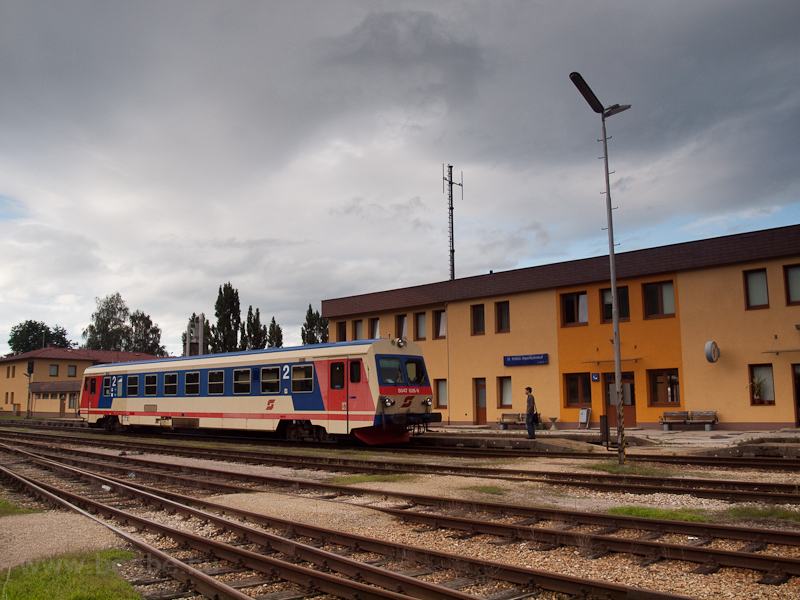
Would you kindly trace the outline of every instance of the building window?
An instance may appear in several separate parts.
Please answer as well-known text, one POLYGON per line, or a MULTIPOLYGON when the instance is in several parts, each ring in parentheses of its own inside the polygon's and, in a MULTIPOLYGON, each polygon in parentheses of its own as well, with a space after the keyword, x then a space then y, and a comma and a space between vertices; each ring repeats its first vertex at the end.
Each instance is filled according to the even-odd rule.
POLYGON ((645 309, 645 318, 652 318, 671 317, 675 315, 674 286, 671 280, 666 282, 662 282, 647 284, 643 286, 645 309))
POLYGON ((744 276, 746 303, 747 310, 754 309, 758 309, 769 308, 769 304, 766 269, 759 269, 744 272, 744 276))
POLYGON ((164 395, 169 396, 173 396, 177 395, 178 389, 178 373, 168 373, 164 375, 164 395))
POLYGON ((434 339, 442 339, 446 338, 446 312, 443 310, 437 310, 433 312, 434 322, 434 339))
POLYGON ((395 327, 396 331, 396 337, 404 339, 408 338, 407 319, 407 315, 403 314, 404 315, 397 315, 395 327))
POLYGON ((380 337, 379 322, 379 318, 372 318, 369 320, 370 336, 371 339, 379 339, 380 337))
POLYGON ((484 305, 471 305, 471 335, 485 335, 485 320, 484 305))
POLYGON ((313 365, 296 365, 292 367, 292 393, 298 393, 313 392, 313 365))
POLYGON ((73 392, 69 394, 69 401, 68 408, 73 410, 76 409, 77 405, 77 393, 73 392))
POLYGON ((145 381, 144 390, 146 396, 157 396, 157 374, 150 374, 145 376, 144 381, 145 381))
POLYGON ((504 301, 495 303, 496 327, 496 333, 503 333, 510 332, 510 307, 508 301, 504 301))
POLYGON ((11 367, 11 378, 15 378, 15 373, 16 367, 17 366, 13 365, 11 367))
POLYGON ((345 321, 341 321, 336 323, 336 341, 340 342, 344 342, 347 338, 346 333, 346 327, 347 323, 345 321))
POLYGON ((752 405, 775 405, 773 369, 771 364, 755 364, 749 366, 750 384, 750 396, 752 405))
POLYGON ((498 392, 499 408, 511 408, 513 403, 511 381, 511 377, 498 377, 497 381, 498 383, 498 392))
POLYGON ((275 394, 280 393, 280 367, 263 367, 261 370, 261 394, 275 394))
POLYGON ((567 407, 591 407, 591 377, 589 373, 573 373, 564 375, 566 395, 566 403, 567 407))
POLYGON ((570 293, 561 295, 562 315, 562 326, 571 326, 584 325, 588 324, 588 305, 587 294, 584 290, 583 292, 570 293))
POLYGON ((664 369, 662 370, 652 370, 648 371, 648 376, 650 396, 649 401, 651 406, 678 406, 680 403, 680 390, 678 369, 664 369))
POLYGON ((52 377, 56 377, 58 376, 59 366, 56 364, 51 364, 49 367, 49 376, 52 377))
POLYGON ((245 369, 235 369, 233 372, 233 390, 234 394, 250 394, 251 388, 251 372, 249 368, 245 369))
POLYGON ((77 369, 76 365, 68 365, 68 377, 76 377, 77 373, 77 369))
POLYGON ((129 375, 126 379, 127 388, 126 395, 129 397, 134 397, 139 395, 139 375, 129 375))
POLYGON ((185 372, 184 392, 186 396, 193 395, 199 395, 200 389, 200 372, 185 372))
POLYGON ((800 265, 793 265, 784 267, 784 275, 786 294, 786 299, 787 305, 795 305, 800 304, 800 265))
POLYGON ((420 313, 414 313, 414 339, 420 341, 426 340, 427 333, 426 328, 427 330, 426 315, 425 311, 420 313))
POLYGON ((447 408, 448 404, 447 383, 447 379, 439 379, 435 381, 435 400, 437 408, 447 408))
POLYGON ((353 321, 353 340, 360 340, 364 339, 363 336, 363 321, 359 319, 353 321))
MULTIPOLYGON (((617 287, 619 319, 621 321, 630 321, 629 295, 628 294, 628 286, 617 287)), ((608 323, 613 321, 612 307, 612 300, 611 289, 605 289, 601 291, 602 305, 602 318, 604 323, 608 323)))
POLYGON ((207 379, 208 383, 208 395, 222 395, 224 392, 224 371, 218 370, 216 371, 209 371, 207 379))

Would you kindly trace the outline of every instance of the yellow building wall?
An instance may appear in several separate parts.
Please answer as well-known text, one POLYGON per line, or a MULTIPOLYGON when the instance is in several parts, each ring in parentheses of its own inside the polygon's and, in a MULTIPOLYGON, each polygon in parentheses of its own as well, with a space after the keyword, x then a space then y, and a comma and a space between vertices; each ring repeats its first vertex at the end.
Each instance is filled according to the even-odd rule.
MULTIPOLYGON (((663 414, 664 406, 651 406, 648 387, 648 371, 654 369, 681 369, 680 287, 674 274, 663 274, 656 277, 618 280, 618 288, 628 287, 630 320, 620 320, 621 371, 634 374, 635 411, 625 406, 626 423, 645 424, 658 423, 658 416, 663 414), (674 281, 675 317, 644 319, 643 289, 646 283, 674 281)), ((609 282, 598 284, 561 288, 555 291, 559 308, 554 318, 558 324, 558 344, 561 375, 559 383, 561 403, 561 419, 567 426, 578 426, 580 409, 567 406, 567 392, 564 374, 577 373, 599 374, 599 381, 591 383, 591 423, 598 423, 601 415, 607 415, 605 377, 609 373, 612 379, 615 371, 612 322, 602 323, 602 291, 610 287, 609 282), (561 295, 583 291, 587 292, 588 312, 588 325, 561 326, 561 295)), ((667 409, 682 409, 676 406, 667 409)))
POLYGON ((772 261, 682 273, 680 277, 682 290, 687 304, 698 308, 682 317, 681 323, 685 349, 683 375, 685 383, 687 410, 717 410, 721 428, 739 429, 795 427, 797 423, 797 400, 794 377, 794 365, 800 365, 800 331, 794 326, 800 323, 800 306, 786 306, 783 266, 792 262, 772 261), (753 364, 773 364, 775 405, 751 405, 749 366, 753 364), (744 274, 747 270, 766 267, 769 308, 746 310, 744 274), (707 341, 715 341, 720 349, 720 357, 717 363, 708 363, 703 352, 707 341))
MULTIPOLYGON (((28 358, 3 364, 0 370, 0 414, 9 415, 13 413, 13 404, 19 405, 19 415, 27 415, 28 405, 28 389, 29 379, 25 376, 27 372, 28 358), (6 404, 6 396, 7 392, 10 401, 6 404), (12 404, 11 400, 12 393, 14 399, 12 404)), ((84 369, 91 365, 91 361, 80 361, 64 359, 35 358, 34 363, 34 371, 30 379, 31 383, 66 382, 82 381, 84 369), (49 376, 50 368, 53 364, 58 365, 58 376, 49 376), (76 366, 76 377, 68 377, 68 366, 76 366)), ((58 416, 60 411, 60 398, 36 399, 31 395, 31 409, 33 416, 58 416)), ((76 411, 66 408, 66 416, 73 416, 76 411)))

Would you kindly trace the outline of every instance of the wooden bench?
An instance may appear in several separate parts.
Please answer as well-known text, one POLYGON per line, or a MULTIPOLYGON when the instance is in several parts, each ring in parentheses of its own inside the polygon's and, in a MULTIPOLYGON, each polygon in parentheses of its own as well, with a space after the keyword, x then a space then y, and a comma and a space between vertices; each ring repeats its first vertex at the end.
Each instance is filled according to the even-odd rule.
POLYGON ((714 425, 718 423, 717 411, 692 411, 688 420, 687 419, 687 424, 703 424, 706 431, 711 431, 714 425))
POLYGON ((664 411, 663 416, 659 418, 664 430, 669 431, 673 425, 680 424, 687 425, 700 424, 704 425, 706 431, 711 431, 714 425, 718 423, 717 411, 680 411, 664 411))
POLYGON ((689 411, 664 411, 663 416, 659 417, 659 419, 662 424, 664 431, 669 431, 674 424, 686 424, 689 419, 689 411))
POLYGON ((526 413, 503 413, 500 418, 497 422, 500 430, 504 430, 508 429, 509 425, 525 425, 526 421, 526 413))

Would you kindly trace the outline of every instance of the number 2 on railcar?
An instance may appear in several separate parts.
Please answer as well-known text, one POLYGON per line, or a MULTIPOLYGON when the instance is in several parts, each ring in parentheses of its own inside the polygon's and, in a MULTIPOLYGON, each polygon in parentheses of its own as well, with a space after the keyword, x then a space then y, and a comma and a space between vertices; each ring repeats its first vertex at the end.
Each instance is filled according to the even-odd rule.
POLYGON ((172 429, 213 429, 275 432, 284 439, 325 441, 344 436, 353 436, 370 445, 408 441, 410 435, 425 432, 429 424, 441 421, 441 413, 433 413, 431 388, 420 346, 403 339, 381 339, 316 345, 282 349, 271 349, 92 366, 85 370, 79 413, 92 426, 113 430, 131 427, 158 427, 172 429))

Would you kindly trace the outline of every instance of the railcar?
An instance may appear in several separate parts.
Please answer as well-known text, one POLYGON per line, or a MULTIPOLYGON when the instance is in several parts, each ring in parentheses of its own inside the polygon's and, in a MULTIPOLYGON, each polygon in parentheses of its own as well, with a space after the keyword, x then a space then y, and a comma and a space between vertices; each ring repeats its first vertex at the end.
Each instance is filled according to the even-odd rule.
POLYGON ((91 366, 85 370, 79 410, 90 426, 112 430, 140 427, 156 427, 174 429, 206 429, 274 432, 284 439, 329 441, 343 436, 354 436, 368 444, 407 442, 412 434, 424 433, 430 423, 441 421, 441 413, 433 413, 431 386, 420 347, 404 339, 381 339, 323 344, 282 349, 270 349, 91 366))

